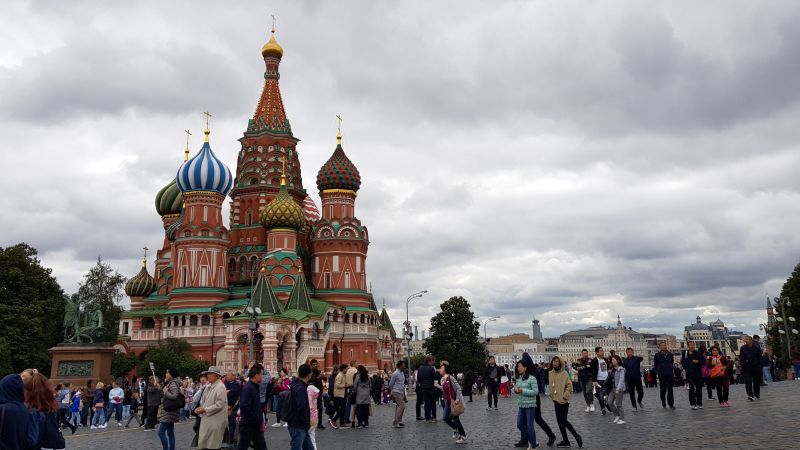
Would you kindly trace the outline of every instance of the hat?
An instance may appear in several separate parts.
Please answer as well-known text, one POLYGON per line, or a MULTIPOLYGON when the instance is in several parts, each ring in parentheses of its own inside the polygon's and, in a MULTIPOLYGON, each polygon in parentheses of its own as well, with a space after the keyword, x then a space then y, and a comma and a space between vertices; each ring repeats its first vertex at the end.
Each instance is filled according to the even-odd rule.
POLYGON ((201 375, 205 375, 209 373, 214 373, 221 377, 223 376, 223 370, 218 366, 210 366, 208 370, 201 372, 200 376, 201 375))

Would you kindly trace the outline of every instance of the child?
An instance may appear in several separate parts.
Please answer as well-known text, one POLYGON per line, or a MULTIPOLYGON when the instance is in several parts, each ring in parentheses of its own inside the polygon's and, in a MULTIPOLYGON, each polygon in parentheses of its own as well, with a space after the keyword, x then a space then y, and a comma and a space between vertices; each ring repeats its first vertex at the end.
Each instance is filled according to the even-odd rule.
POLYGON ((80 424, 80 418, 81 404, 82 392, 83 391, 79 390, 73 395, 69 409, 70 415, 71 417, 70 422, 72 423, 73 427, 77 428, 80 424))
POLYGON ((134 391, 131 397, 130 404, 130 414, 126 423, 125 427, 128 428, 131 421, 135 419, 139 425, 140 428, 143 424, 137 413, 139 405, 140 394, 138 391, 134 391))

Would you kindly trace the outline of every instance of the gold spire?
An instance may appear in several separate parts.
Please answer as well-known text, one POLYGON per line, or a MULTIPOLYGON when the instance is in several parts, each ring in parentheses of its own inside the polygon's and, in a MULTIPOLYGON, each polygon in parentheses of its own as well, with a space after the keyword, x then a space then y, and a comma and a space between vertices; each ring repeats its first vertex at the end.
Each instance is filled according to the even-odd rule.
POLYGON ((186 146, 184 152, 185 153, 185 157, 184 162, 188 161, 189 157, 189 138, 191 135, 191 133, 189 129, 185 130, 186 136, 186 146))
POLYGON ((262 56, 266 57, 270 54, 279 58, 281 58, 283 54, 283 49, 277 42, 275 38, 275 16, 271 14, 272 20, 272 24, 271 35, 269 40, 262 48, 262 56))
POLYGON ((142 262, 142 267, 145 268, 146 268, 146 260, 147 252, 149 249, 149 248, 145 246, 144 248, 143 246, 144 254, 142 262))
POLYGON ((286 158, 287 157, 283 156, 282 161, 283 165, 280 185, 285 187, 287 183, 287 179, 285 174, 286 172, 286 158))
POLYGON ((336 114, 336 116, 338 123, 337 141, 337 145, 341 145, 342 138, 341 129, 342 120, 341 115, 336 114))
POLYGON ((209 118, 212 116, 210 112, 206 111, 203 113, 205 116, 205 128, 204 132, 205 136, 205 143, 209 142, 209 136, 210 132, 209 125, 209 118))

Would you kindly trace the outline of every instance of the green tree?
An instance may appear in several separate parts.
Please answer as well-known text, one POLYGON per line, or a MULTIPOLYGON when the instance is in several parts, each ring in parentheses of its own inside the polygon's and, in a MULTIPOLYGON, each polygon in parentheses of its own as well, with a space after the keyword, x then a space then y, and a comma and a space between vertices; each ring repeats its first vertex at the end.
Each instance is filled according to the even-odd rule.
POLYGON ((462 297, 458 296, 449 299, 440 305, 441 311, 431 319, 431 335, 422 346, 439 360, 447 360, 455 370, 460 371, 468 369, 475 370, 483 365, 486 357, 486 348, 479 338, 479 324, 470 308, 469 302, 462 297))
POLYGON ((104 326, 111 334, 115 341, 117 334, 117 325, 122 309, 118 304, 123 297, 126 278, 111 267, 109 263, 104 263, 99 255, 96 265, 90 268, 88 273, 84 277, 84 281, 79 285, 78 296, 91 308, 99 308, 103 315, 104 326))
POLYGON ((63 336, 64 294, 49 268, 42 267, 37 257, 38 251, 24 242, 13 246, 0 249, 0 376, 12 372, 19 372, 27 368, 36 368, 46 374, 50 373, 51 357, 47 350, 62 341, 63 336))
MULTIPOLYGON (((783 322, 776 322, 776 326, 770 327, 768 335, 768 341, 773 352, 777 358, 782 359, 788 364, 790 355, 787 355, 787 343, 786 339, 790 339, 790 345, 795 346, 800 346, 800 336, 791 333, 791 328, 800 329, 800 322, 793 322, 789 321, 789 335, 779 333, 779 331, 784 329, 783 322)), ((785 315, 788 321, 788 317, 800 318, 800 263, 794 267, 793 272, 787 279, 782 288, 780 295, 781 298, 785 297, 789 298, 791 306, 786 307, 785 315)), ((775 315, 782 318, 784 313, 782 305, 775 305, 775 315)))
POLYGON ((410 359, 411 371, 415 370, 421 365, 425 362, 427 355, 423 354, 416 354, 418 355, 411 356, 410 359))
POLYGON ((119 377, 124 377, 135 368, 139 361, 135 354, 125 354, 117 351, 112 360, 111 367, 111 374, 115 379, 119 377))
POLYGON ((175 338, 167 338, 159 345, 153 345, 149 346, 146 354, 137 365, 137 373, 142 376, 148 376, 152 374, 149 366, 151 362, 154 364, 156 375, 162 378, 167 369, 171 368, 175 368, 181 377, 187 376, 197 379, 200 372, 208 368, 210 364, 206 361, 194 358, 191 352, 191 346, 186 340, 175 338))

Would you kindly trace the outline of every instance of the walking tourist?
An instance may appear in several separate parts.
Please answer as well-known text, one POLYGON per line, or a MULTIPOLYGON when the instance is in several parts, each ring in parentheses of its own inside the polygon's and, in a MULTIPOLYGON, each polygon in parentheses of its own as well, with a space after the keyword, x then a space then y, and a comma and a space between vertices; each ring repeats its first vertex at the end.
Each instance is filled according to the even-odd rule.
POLYGON ((261 365, 256 363, 248 371, 249 380, 244 386, 241 391, 239 401, 239 409, 240 413, 238 450, 248 450, 251 445, 257 450, 266 450, 267 448, 262 430, 262 426, 264 419, 260 399, 260 387, 263 377, 263 369, 261 365))
POLYGON ((105 428, 107 427, 105 411, 105 399, 103 391, 104 384, 99 380, 96 384, 93 399, 93 416, 92 423, 90 428, 94 429, 99 428, 105 428))
POLYGON ((70 417, 69 422, 76 428, 81 425, 80 413, 81 409, 81 403, 83 395, 82 390, 78 389, 72 397, 69 409, 69 413, 70 417))
POLYGON ((137 424, 141 427, 144 423, 139 417, 138 413, 139 411, 139 391, 134 391, 131 395, 131 399, 130 408, 128 417, 128 421, 125 425, 125 429, 131 426, 131 421, 135 419, 137 424))
POLYGON ((353 389, 355 393, 356 420, 353 424, 354 427, 365 428, 369 428, 369 415, 371 399, 371 382, 367 370, 362 364, 357 367, 357 372, 353 382, 353 389))
POLYGON ((517 417, 517 427, 524 436, 527 441, 529 450, 538 447, 534 426, 536 403, 536 399, 539 394, 539 389, 536 378, 533 373, 534 367, 526 360, 519 360, 516 365, 515 370, 518 376, 514 391, 517 395, 518 412, 517 417))
POLYGON ((228 421, 228 438, 227 443, 233 445, 235 442, 236 418, 238 414, 239 400, 242 385, 236 372, 230 369, 226 374, 224 383, 227 394, 227 401, 228 407, 227 411, 228 421))
POLYGON ((790 355, 791 357, 791 361, 793 368, 793 379, 800 381, 800 350, 796 347, 792 347, 790 355))
POLYGON ((81 411, 81 422, 84 427, 90 426, 92 423, 93 407, 94 393, 95 389, 93 380, 88 380, 86 386, 83 391, 83 403, 81 411))
POLYGON ((772 361, 768 352, 764 351, 761 357, 762 377, 763 383, 765 384, 773 382, 771 367, 772 369, 772 361))
POLYGON ((466 444, 466 434, 463 425, 460 420, 460 416, 464 411, 465 407, 460 385, 453 375, 453 371, 448 362, 443 360, 440 364, 439 370, 440 382, 444 404, 444 411, 443 416, 445 423, 454 430, 453 436, 458 444, 466 444))
POLYGON ((179 410, 184 407, 185 398, 183 402, 178 398, 182 396, 180 389, 181 385, 176 368, 170 368, 165 372, 164 383, 162 390, 162 412, 158 419, 159 425, 158 435, 162 445, 162 450, 175 450, 176 445, 174 431, 174 424, 179 421, 179 410))
POLYGON ((654 357, 654 367, 658 376, 658 382, 660 386, 660 395, 662 406, 665 409, 669 404, 670 409, 675 409, 674 404, 674 395, 673 390, 674 380, 673 357, 672 353, 668 351, 666 342, 663 341, 659 343, 659 352, 654 357))
POLYGON ((728 399, 729 389, 729 380, 726 375, 728 366, 730 365, 730 360, 725 356, 720 354, 719 346, 711 346, 711 356, 708 357, 706 364, 709 370, 711 383, 716 389, 717 393, 717 397, 720 407, 730 407, 728 399))
POLYGON ((122 427, 122 416, 124 395, 124 391, 117 382, 112 382, 112 388, 109 393, 109 403, 110 407, 107 420, 114 414, 114 419, 118 426, 122 427))
POLYGON ((417 371, 417 381, 421 386, 424 403, 424 416, 426 423, 434 423, 437 421, 436 414, 436 394, 434 384, 436 380, 440 378, 439 374, 433 366, 435 359, 432 355, 428 355, 426 359, 426 363, 420 366, 417 371))
POLYGON ((27 450, 33 447, 36 443, 29 440, 30 415, 24 403, 24 388, 23 381, 20 375, 15 373, 4 376, 0 382, 0 418, 0 436, 2 436, 2 448, 9 450, 27 450))
POLYGON ((585 413, 594 411, 594 389, 592 377, 592 368, 591 364, 592 360, 588 356, 588 350, 584 348, 581 352, 581 358, 578 359, 576 363, 579 383, 581 387, 586 405, 585 413))
POLYGON ((208 378, 208 384, 202 392, 201 406, 195 408, 195 414, 201 417, 199 430, 197 447, 200 449, 220 449, 221 447, 227 425, 227 393, 224 385, 221 380, 222 376, 222 368, 215 366, 211 366, 208 370, 200 373, 208 378))
POLYGON ((563 363, 559 357, 555 356, 551 361, 550 366, 549 378, 550 396, 554 403, 555 413, 559 429, 562 439, 556 446, 559 448, 566 448, 571 446, 566 432, 568 429, 575 439, 579 447, 583 445, 582 437, 577 433, 572 425, 568 420, 569 402, 573 387, 572 383, 563 363))
POLYGON ((160 380, 155 376, 151 376, 146 389, 147 395, 147 406, 145 426, 144 430, 154 430, 157 422, 157 417, 159 405, 161 404, 161 387, 160 380))
POLYGON ((689 398, 689 402, 692 410, 703 409, 702 399, 703 401, 703 383, 702 368, 706 366, 706 359, 701 352, 696 349, 696 343, 690 340, 687 344, 687 349, 681 361, 681 364, 686 373, 686 377, 688 382, 689 398))
POLYGON ((749 336, 744 336, 744 344, 740 347, 739 357, 742 365, 742 369, 747 397, 750 402, 760 398, 761 376, 762 372, 761 365, 761 350, 760 346, 754 343, 753 339, 749 336))
POLYGON ((627 388, 629 392, 631 405, 634 411, 645 408, 642 403, 644 392, 642 382, 642 372, 641 363, 644 357, 638 356, 634 356, 634 350, 629 346, 626 350, 626 356, 623 360, 623 366, 625 369, 626 378, 625 380, 627 388))
POLYGON ((345 400, 346 390, 346 384, 345 380, 347 368, 348 368, 347 364, 341 364, 339 368, 339 372, 335 377, 333 396, 334 401, 335 415, 328 421, 332 428, 339 428, 345 426, 345 408, 346 404, 345 400), (335 424, 338 420, 338 426, 335 424))
POLYGON ((503 368, 497 365, 494 355, 488 358, 488 363, 484 373, 484 378, 487 390, 488 410, 492 409, 497 410, 498 398, 498 392, 500 388, 501 380, 505 375, 503 368))
MULTIPOLYGON (((552 447, 557 437, 550 427, 543 418, 541 412, 541 397, 546 395, 546 388, 549 384, 549 376, 543 364, 539 365, 534 364, 532 359, 527 352, 523 352, 521 359, 526 363, 526 366, 533 367, 533 374, 535 375, 539 392, 536 398, 536 407, 534 411, 534 420, 547 435, 548 437, 547 445, 552 447)), ((523 436, 518 444, 520 444, 525 440, 523 436)))
MULTIPOLYGON (((595 357, 591 360, 590 367, 593 385, 592 390, 594 395, 598 400, 602 414, 602 415, 606 415, 606 404, 603 386, 609 375, 609 361, 604 356, 604 350, 601 346, 595 347, 595 357)), ((594 411, 593 407, 589 410, 594 411)))
POLYGON ((356 406, 355 397, 353 386, 357 372, 356 360, 351 360, 345 374, 345 388, 346 392, 345 401, 345 424, 355 427, 354 419, 356 406))
POLYGON ((406 365, 405 361, 399 361, 396 366, 396 368, 389 381, 389 389, 390 387, 392 397, 396 405, 392 427, 397 428, 404 428, 403 417, 406 403, 405 384, 405 371, 406 365))
POLYGON ((613 423, 620 424, 625 424, 624 416, 623 399, 624 394, 627 389, 625 382, 626 378, 625 374, 626 370, 622 365, 622 358, 618 355, 612 355, 611 360, 612 371, 609 375, 611 382, 611 386, 609 390, 608 404, 615 416, 613 423))
MULTIPOLYGON (((703 380, 703 384, 706 386, 707 396, 708 400, 713 400, 713 388, 709 372, 707 365, 703 365, 701 368, 701 375, 703 380)), ((701 345, 698 350, 702 355, 704 360, 707 360, 710 355, 705 345, 701 345)))
POLYGON ((309 431, 311 427, 310 410, 308 401, 307 386, 311 378, 311 367, 307 364, 302 364, 298 369, 298 373, 291 383, 290 388, 288 412, 285 413, 285 418, 288 424, 288 430, 291 440, 291 450, 314 450, 313 444, 309 435, 309 431))
POLYGON ((317 448, 316 439, 316 430, 319 426, 320 409, 319 407, 321 398, 323 394, 321 387, 322 385, 319 378, 320 374, 319 370, 315 366, 313 359, 311 365, 312 369, 312 375, 307 387, 307 391, 310 415, 310 422, 309 435, 312 446, 315 450, 317 448))
MULTIPOLYGON (((291 380, 286 369, 284 368, 279 371, 279 379, 274 383, 273 390, 273 409, 276 414, 276 421, 271 427, 276 427, 287 426, 281 412, 281 397, 279 393, 289 391, 291 380)), ((228 393, 229 411, 231 408, 231 395, 229 390, 228 393)), ((235 413, 231 414, 235 419, 235 413)), ((231 425, 229 420, 229 431, 231 425)), ((229 385, 226 382, 226 387, 229 385)), ((233 425, 235 428, 235 421, 233 425)))

